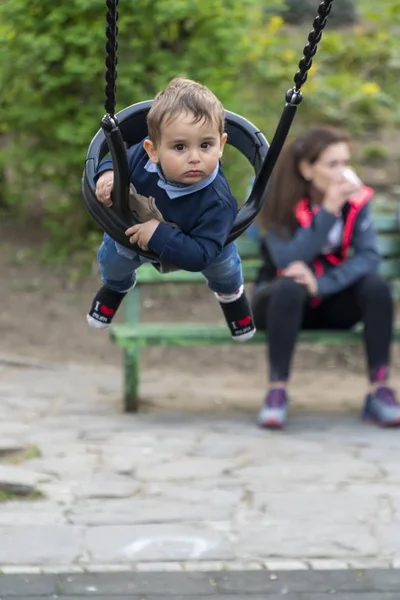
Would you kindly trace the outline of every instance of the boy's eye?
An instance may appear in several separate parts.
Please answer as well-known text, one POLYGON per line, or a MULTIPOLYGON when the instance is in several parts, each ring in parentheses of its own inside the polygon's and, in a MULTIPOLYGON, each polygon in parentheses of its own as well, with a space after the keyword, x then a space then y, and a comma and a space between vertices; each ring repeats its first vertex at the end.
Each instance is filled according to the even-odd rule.
POLYGON ((204 142, 201 144, 201 148, 206 149, 211 147, 212 146, 211 142, 204 142))
POLYGON ((175 146, 175 150, 180 151, 182 151, 184 149, 184 145, 182 144, 176 144, 175 146))

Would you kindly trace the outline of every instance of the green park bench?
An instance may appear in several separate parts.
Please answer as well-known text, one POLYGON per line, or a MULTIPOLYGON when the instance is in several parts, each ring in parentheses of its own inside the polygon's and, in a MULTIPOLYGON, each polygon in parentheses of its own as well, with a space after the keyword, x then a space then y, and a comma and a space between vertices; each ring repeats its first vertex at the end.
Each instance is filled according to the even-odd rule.
MULTIPOLYGON (((124 407, 127 412, 137 411, 139 406, 140 354, 143 348, 153 346, 203 346, 237 344, 231 338, 226 324, 182 323, 154 323, 142 322, 140 318, 140 291, 142 286, 168 283, 181 284, 196 284, 205 281, 201 273, 178 271, 162 275, 149 264, 145 264, 138 271, 138 284, 125 300, 125 322, 111 326, 111 338, 115 344, 124 350, 124 407)), ((374 222, 378 233, 380 246, 383 258, 380 271, 384 277, 392 281, 396 298, 400 297, 400 233, 398 216, 393 212, 374 213, 374 222)), ((337 331, 303 331, 299 340, 304 342, 328 344, 348 344, 360 341, 360 329, 337 331)), ((260 265, 259 248, 257 243, 246 239, 242 236, 237 242, 243 265, 244 276, 246 282, 254 281, 260 265)), ((258 332, 247 344, 265 344, 265 332, 258 332)), ((400 327, 396 332, 396 339, 400 340, 400 327)))

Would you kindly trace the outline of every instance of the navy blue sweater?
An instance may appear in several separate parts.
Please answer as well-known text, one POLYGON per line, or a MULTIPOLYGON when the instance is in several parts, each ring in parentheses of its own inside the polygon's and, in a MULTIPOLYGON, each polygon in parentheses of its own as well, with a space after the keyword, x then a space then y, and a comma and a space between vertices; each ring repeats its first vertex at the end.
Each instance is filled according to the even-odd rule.
MULTIPOLYGON (((148 161, 148 156, 143 147, 143 142, 133 146, 127 151, 131 182, 135 187, 138 193, 146 197, 152 196, 165 221, 176 224, 177 228, 165 223, 160 223, 149 241, 149 248, 157 254, 162 261, 188 271, 202 271, 214 261, 221 251, 231 229, 238 210, 236 201, 230 190, 224 174, 220 166, 217 176, 208 186, 198 191, 172 199, 167 195, 166 191, 158 186, 159 177, 157 173, 148 172, 145 167, 148 161)), ((97 173, 113 169, 111 158, 106 158, 99 166, 97 173)))

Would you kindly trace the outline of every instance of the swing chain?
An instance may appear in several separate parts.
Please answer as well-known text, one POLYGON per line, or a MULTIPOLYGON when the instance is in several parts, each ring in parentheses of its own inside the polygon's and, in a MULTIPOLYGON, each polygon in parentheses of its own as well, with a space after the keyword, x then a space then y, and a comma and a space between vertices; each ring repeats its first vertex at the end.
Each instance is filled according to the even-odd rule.
POLYGON ((303 51, 303 56, 298 65, 299 69, 295 75, 294 78, 295 87, 289 90, 286 95, 286 102, 297 105, 301 102, 303 96, 300 90, 302 86, 306 81, 308 76, 308 72, 312 65, 312 60, 317 51, 318 44, 321 39, 323 30, 326 25, 328 17, 331 11, 333 0, 323 0, 318 7, 318 13, 313 23, 313 28, 308 37, 308 42, 303 51))
POLYGON ((118 11, 117 9, 119 0, 106 0, 108 11, 106 17, 107 24, 106 31, 107 42, 106 43, 106 63, 105 61, 106 71, 105 75, 106 83, 105 90, 106 100, 104 106, 107 113, 102 122, 107 128, 111 127, 115 127, 117 123, 115 118, 116 100, 116 90, 117 68, 118 59, 117 58, 118 43, 117 39, 118 31, 118 11))

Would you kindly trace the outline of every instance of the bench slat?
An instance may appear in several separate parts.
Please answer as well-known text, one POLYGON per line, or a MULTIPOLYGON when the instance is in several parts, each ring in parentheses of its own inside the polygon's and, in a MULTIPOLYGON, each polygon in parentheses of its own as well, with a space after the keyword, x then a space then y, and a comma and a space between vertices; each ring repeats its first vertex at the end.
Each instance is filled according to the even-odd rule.
POLYGON ((378 235, 378 239, 379 247, 380 252, 383 257, 387 257, 398 256, 400 261, 400 235, 391 234, 389 235, 378 235))
MULTIPOLYGON (((150 264, 144 264, 138 269, 137 276, 138 283, 150 284, 165 283, 193 283, 204 282, 205 280, 201 273, 197 272, 190 272, 179 270, 171 273, 161 274, 150 264)), ((400 257, 398 258, 383 259, 380 269, 381 274, 389 279, 393 278, 400 277, 400 257)), ((247 259, 243 261, 243 274, 246 281, 254 281, 258 273, 261 262, 259 258, 247 259)))
POLYGON ((400 223, 397 214, 393 212, 383 213, 372 213, 372 218, 375 228, 378 233, 400 233, 400 223))
MULTIPOLYGON (((379 249, 383 257, 396 255, 400 256, 400 238, 399 234, 387 233, 383 235, 378 232, 379 249)), ((239 253, 242 259, 259 257, 260 248, 258 243, 250 240, 245 240, 239 239, 237 243, 239 253)))
MULTIPOLYGON (((158 324, 141 323, 132 325, 126 324, 117 324, 111 327, 111 337, 116 344, 123 348, 131 347, 132 342, 147 346, 198 346, 236 344, 240 346, 241 344, 232 340, 226 324, 174 323, 166 324, 162 323, 158 324)), ((314 331, 302 331, 299 338, 301 342, 323 343, 336 345, 359 342, 361 337, 361 330, 337 330, 333 331, 321 330, 314 331)), ((265 332, 257 332, 255 336, 245 344, 265 344, 266 336, 265 332)), ((400 325, 395 331, 395 339, 400 341, 400 325)))
POLYGON ((389 259, 384 259, 381 264, 379 270, 380 274, 384 277, 388 279, 395 279, 400 277, 400 258, 393 258, 389 259))
POLYGON ((244 238, 245 237, 241 237, 235 241, 238 248, 238 251, 242 259, 244 258, 255 257, 259 256, 260 252, 260 245, 258 242, 244 238))
MULTIPOLYGON (((374 224, 378 234, 380 249, 384 257, 396 254, 400 254, 400 239, 399 235, 400 229, 395 216, 393 215, 376 215, 374 218, 374 224)), ((252 240, 248 240, 244 238, 240 238, 236 241, 239 253, 242 258, 251 258, 259 256, 259 243, 252 240)))

